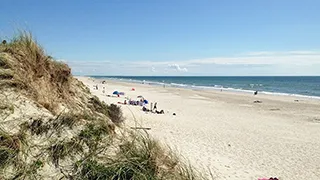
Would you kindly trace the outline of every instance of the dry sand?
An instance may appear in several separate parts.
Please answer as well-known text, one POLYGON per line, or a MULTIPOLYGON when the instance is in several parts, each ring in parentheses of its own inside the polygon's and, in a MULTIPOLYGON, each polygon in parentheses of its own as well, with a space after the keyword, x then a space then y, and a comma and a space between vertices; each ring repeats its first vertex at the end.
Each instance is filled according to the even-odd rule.
POLYGON ((284 180, 320 180, 320 100, 316 100, 285 96, 262 95, 254 96, 250 94, 231 92, 223 92, 211 90, 195 90, 156 86, 145 84, 137 84, 107 80, 107 84, 101 84, 101 80, 95 80, 85 77, 77 77, 90 88, 92 93, 107 103, 123 102, 126 96, 135 99, 138 95, 142 95, 151 102, 158 102, 158 109, 164 109, 166 114, 162 115, 142 112, 141 107, 125 105, 121 105, 128 126, 134 126, 151 127, 149 133, 157 139, 166 144, 189 160, 191 164, 201 171, 211 171, 216 180, 228 179, 245 180, 267 177, 277 177, 284 180), (114 90, 122 91, 127 94, 123 97, 108 97, 107 93, 111 95, 114 90), (92 89, 95 84, 99 84, 99 90, 92 89), (252 103, 258 99, 263 103, 252 103), (133 86, 136 91, 130 91, 133 86), (103 85, 106 89, 103 94, 103 85), (173 113, 178 114, 173 117, 173 113))

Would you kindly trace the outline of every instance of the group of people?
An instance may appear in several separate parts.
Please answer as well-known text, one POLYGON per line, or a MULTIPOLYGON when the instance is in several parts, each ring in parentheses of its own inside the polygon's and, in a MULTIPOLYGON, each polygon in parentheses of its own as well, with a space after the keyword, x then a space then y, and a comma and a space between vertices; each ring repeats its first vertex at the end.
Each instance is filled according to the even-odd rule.
POLYGON ((136 100, 138 101, 132 100, 131 99, 127 101, 127 99, 126 101, 125 99, 123 104, 124 104, 127 105, 125 104, 131 105, 140 106, 144 106, 145 104, 143 100, 144 99, 136 100))
POLYGON ((157 101, 152 107, 152 102, 151 105, 151 109, 149 109, 146 107, 147 105, 144 101, 143 99, 137 100, 138 101, 133 100, 129 99, 131 100, 124 100, 123 104, 122 102, 118 102, 118 104, 128 105, 141 106, 142 106, 142 110, 145 112, 150 112, 158 114, 164 114, 164 110, 162 110, 158 111, 157 106, 157 101))

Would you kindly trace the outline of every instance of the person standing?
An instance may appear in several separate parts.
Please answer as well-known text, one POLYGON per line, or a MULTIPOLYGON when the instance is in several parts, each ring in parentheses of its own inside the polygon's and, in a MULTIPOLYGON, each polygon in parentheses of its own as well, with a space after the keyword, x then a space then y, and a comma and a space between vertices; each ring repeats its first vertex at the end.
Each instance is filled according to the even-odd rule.
POLYGON ((153 110, 157 110, 157 102, 155 102, 153 109, 153 110))

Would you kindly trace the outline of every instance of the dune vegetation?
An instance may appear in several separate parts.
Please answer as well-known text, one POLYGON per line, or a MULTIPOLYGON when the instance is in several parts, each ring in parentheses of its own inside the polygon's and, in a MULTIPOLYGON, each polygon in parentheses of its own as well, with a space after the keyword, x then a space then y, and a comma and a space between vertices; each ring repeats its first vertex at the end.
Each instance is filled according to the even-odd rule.
POLYGON ((153 139, 146 132, 128 130, 123 123, 124 119, 120 108, 116 105, 109 105, 101 101, 90 93, 90 91, 84 84, 72 77, 71 70, 65 63, 57 61, 47 55, 44 49, 35 41, 30 33, 22 32, 14 38, 2 42, 0 46, 0 179, 115 179, 119 180, 126 179, 179 179, 183 180, 194 179, 204 179, 201 175, 172 152, 153 139))

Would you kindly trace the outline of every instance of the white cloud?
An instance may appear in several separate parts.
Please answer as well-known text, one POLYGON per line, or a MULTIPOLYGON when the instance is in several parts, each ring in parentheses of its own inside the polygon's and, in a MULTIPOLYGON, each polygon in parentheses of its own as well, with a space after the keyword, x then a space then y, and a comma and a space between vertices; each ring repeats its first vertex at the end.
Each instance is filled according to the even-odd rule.
POLYGON ((56 61, 60 62, 67 63, 67 60, 61 59, 57 59, 56 61))
POLYGON ((316 51, 259 51, 257 52, 251 52, 240 54, 240 56, 282 56, 299 55, 320 55, 320 52, 316 51))
POLYGON ((262 52, 255 52, 247 53, 240 55, 236 57, 223 57, 200 59, 185 61, 185 65, 198 64, 196 65, 203 64, 214 64, 231 65, 233 64, 238 65, 242 64, 253 65, 294 65, 292 64, 301 65, 307 65, 320 64, 320 52, 314 51, 298 51, 276 52, 269 52, 266 51, 262 52))
POLYGON ((179 72, 188 72, 187 68, 182 68, 177 64, 168 64, 168 67, 179 72))
POLYGON ((260 52, 250 52, 242 54, 239 55, 250 56, 265 56, 274 55, 274 52, 262 51, 258 51, 260 52))
POLYGON ((241 54, 233 57, 219 57, 209 58, 178 61, 136 61, 132 62, 124 61, 126 62, 114 61, 67 61, 73 72, 82 73, 88 75, 92 72, 96 75, 161 75, 165 73, 169 75, 194 74, 219 75, 232 75, 236 73, 239 75, 248 75, 249 72, 253 72, 258 75, 263 74, 273 75, 277 74, 292 74, 297 75, 301 74, 316 75, 320 75, 320 52, 316 51, 297 51, 271 52, 266 51, 262 52, 253 52, 241 54))

